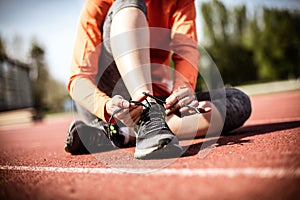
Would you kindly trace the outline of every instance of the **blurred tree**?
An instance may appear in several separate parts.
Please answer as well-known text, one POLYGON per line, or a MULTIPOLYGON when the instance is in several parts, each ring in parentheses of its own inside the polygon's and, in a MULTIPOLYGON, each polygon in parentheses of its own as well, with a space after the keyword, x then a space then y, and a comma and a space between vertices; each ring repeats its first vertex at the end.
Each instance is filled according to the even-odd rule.
POLYGON ((32 41, 30 52, 31 64, 35 71, 35 75, 33 78, 32 84, 33 92, 33 97, 35 113, 33 119, 36 120, 40 120, 42 119, 47 108, 45 97, 46 97, 46 89, 48 85, 49 75, 48 70, 46 66, 44 58, 45 52, 43 48, 35 41, 32 41))
POLYGON ((246 15, 246 7, 244 6, 240 6, 242 7, 238 7, 234 8, 233 15, 235 17, 235 21, 233 24, 234 28, 233 29, 236 34, 233 34, 234 38, 232 38, 233 42, 236 44, 243 44, 244 42, 245 32, 246 34, 247 30, 248 21, 246 15))
POLYGON ((201 11, 204 21, 204 22, 206 26, 204 26, 204 34, 210 37, 206 37, 206 41, 209 43, 215 44, 217 41, 214 29, 213 17, 212 12, 212 8, 209 3, 203 3, 201 7, 201 11))
POLYGON ((45 62, 45 52, 43 48, 35 41, 32 44, 30 52, 31 63, 34 69, 36 70, 33 77, 33 81, 34 105, 36 112, 34 119, 39 120, 43 118, 45 111, 50 112, 58 112, 63 111, 64 107, 63 107, 65 102, 68 98, 68 93, 64 84, 51 77, 48 71, 47 66, 45 62))
POLYGON ((5 44, 1 36, 0 37, 0 54, 1 56, 6 55, 6 51, 5 44))
POLYGON ((213 1, 213 4, 216 9, 216 13, 218 13, 219 19, 218 17, 215 21, 215 26, 217 26, 217 32, 219 32, 220 33, 219 40, 226 41, 228 40, 228 36, 227 32, 228 28, 228 12, 223 4, 219 1, 215 1, 217 0, 213 1))
POLYGON ((246 7, 237 8, 233 11, 229 12, 219 0, 213 0, 213 1, 202 4, 201 9, 205 24, 204 28, 205 38, 209 40, 209 42, 206 49, 216 63, 225 84, 235 85, 245 83, 257 79, 257 68, 253 58, 254 56, 252 50, 247 48, 247 46, 243 43, 248 26, 248 22, 246 16, 246 7), (235 20, 228 20, 233 19, 235 20))
POLYGON ((300 73, 300 26, 299 28, 300 20, 300 14, 285 10, 264 9, 263 16, 263 25, 258 35, 258 40, 253 46, 256 61, 259 65, 259 78, 263 80, 272 80, 292 78, 299 77, 300 73))
POLYGON ((201 5, 201 9, 204 22, 204 32, 207 43, 205 47, 215 62, 222 76, 224 83, 234 85, 255 81, 270 81, 282 79, 296 78, 300 76, 300 13, 284 10, 277 10, 264 8, 260 18, 255 12, 253 18, 247 18, 247 11, 245 6, 237 7, 230 10, 226 9, 224 5, 219 0, 212 0, 201 5))

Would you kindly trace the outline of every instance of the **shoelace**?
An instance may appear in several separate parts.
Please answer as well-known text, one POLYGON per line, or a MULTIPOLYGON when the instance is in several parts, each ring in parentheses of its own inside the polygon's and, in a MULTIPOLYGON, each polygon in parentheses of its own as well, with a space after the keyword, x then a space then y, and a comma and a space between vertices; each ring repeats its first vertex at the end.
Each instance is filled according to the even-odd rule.
MULTIPOLYGON (((158 102, 158 103, 162 104, 166 104, 167 103, 163 100, 148 93, 144 92, 143 93, 144 95, 148 97, 152 98, 158 102)), ((109 119, 108 124, 109 124, 109 128, 110 128, 112 124, 112 120, 113 120, 115 115, 125 109, 123 108, 118 108, 120 109, 116 109, 113 113, 109 119)), ((141 102, 136 101, 132 100, 129 101, 129 103, 136 104, 134 105, 146 107, 151 107, 151 106, 150 102, 146 99, 145 99, 148 105, 149 106, 147 106, 141 102)), ((186 107, 193 110, 197 113, 201 113, 201 110, 198 108, 193 106, 187 105, 182 106, 185 107, 186 107)))
MULTIPOLYGON (((117 131, 115 126, 111 124, 116 114, 120 112, 126 108, 118 108, 120 109, 116 109, 111 116, 108 121, 108 125, 106 133, 107 133, 107 137, 109 138, 113 145, 117 146, 116 145, 114 142, 114 138, 117 136, 118 138, 118 131, 117 131)), ((145 105, 144 103, 132 100, 131 100, 128 102, 138 106, 142 106, 145 108, 149 108, 151 107, 151 103, 146 99, 145 100, 148 105, 145 105)), ((143 94, 146 96, 156 100, 157 103, 161 105, 165 104, 167 103, 163 100, 159 98, 145 92, 143 94)), ((187 105, 186 105, 182 107, 186 107, 193 110, 197 113, 199 113, 203 112, 201 109, 193 106, 187 105)))
MULTIPOLYGON (((143 92, 144 95, 152 98, 156 100, 156 101, 161 103, 162 104, 166 104, 166 102, 160 99, 159 98, 149 94, 145 92, 143 92)), ((188 105, 185 105, 182 107, 186 107, 193 110, 197 113, 199 113, 197 114, 201 113, 200 109, 196 107, 188 105)), ((148 100, 147 102, 149 103, 148 100)))

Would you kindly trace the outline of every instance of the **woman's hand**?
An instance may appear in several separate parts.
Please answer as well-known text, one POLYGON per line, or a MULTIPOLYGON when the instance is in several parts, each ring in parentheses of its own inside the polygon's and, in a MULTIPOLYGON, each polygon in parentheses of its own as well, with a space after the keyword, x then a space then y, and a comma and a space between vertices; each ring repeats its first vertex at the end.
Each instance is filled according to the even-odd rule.
POLYGON ((172 93, 166 100, 165 109, 166 107, 166 114, 168 115, 178 110, 181 114, 186 112, 188 111, 192 112, 189 114, 192 114, 196 112, 191 110, 187 107, 183 107, 186 106, 186 105, 194 107, 198 107, 199 103, 196 99, 193 92, 190 88, 184 87, 180 87, 172 93))
POLYGON ((142 108, 141 106, 137 106, 133 104, 131 104, 121 96, 119 95, 115 95, 113 98, 106 103, 106 111, 111 117, 115 111, 120 110, 120 111, 115 114, 114 117, 115 118, 122 122, 125 125, 129 127, 132 127, 139 121, 141 113, 142 113, 142 108))

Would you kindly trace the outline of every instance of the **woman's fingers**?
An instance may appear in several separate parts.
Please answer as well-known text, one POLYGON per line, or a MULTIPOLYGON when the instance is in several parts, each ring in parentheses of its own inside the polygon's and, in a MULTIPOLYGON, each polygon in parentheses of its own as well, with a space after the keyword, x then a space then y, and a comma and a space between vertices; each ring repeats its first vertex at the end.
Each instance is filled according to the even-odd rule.
POLYGON ((194 95, 189 88, 179 88, 179 89, 173 92, 166 100, 166 104, 165 106, 166 110, 166 114, 168 115, 177 110, 179 110, 180 112, 184 112, 189 109, 184 107, 192 103, 192 106, 196 105, 195 97, 194 95))
POLYGON ((169 108, 174 106, 177 103, 183 98, 187 96, 189 96, 190 92, 191 91, 187 88, 181 88, 177 90, 172 93, 166 100, 166 109, 170 109, 169 108))
MULTIPOLYGON (((117 95, 107 102, 106 107, 108 114, 113 115, 114 113, 114 118, 118 119, 120 121, 125 125, 129 127, 131 127, 139 121, 141 113, 142 113, 142 108, 143 107, 132 104, 131 104, 121 96, 119 95, 117 95)), ((143 97, 142 96, 140 99, 137 100, 141 101, 143 100, 143 97)))
POLYGON ((129 108, 129 102, 122 97, 123 96, 117 95, 113 97, 112 100, 112 106, 116 107, 117 108, 129 108))

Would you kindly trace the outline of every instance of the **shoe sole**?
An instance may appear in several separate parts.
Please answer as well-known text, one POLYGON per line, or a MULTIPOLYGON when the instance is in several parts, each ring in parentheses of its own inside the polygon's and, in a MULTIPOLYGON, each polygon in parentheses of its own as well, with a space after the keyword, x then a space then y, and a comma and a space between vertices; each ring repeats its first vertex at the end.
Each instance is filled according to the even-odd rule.
MULTIPOLYGON (((78 135, 76 136, 71 133, 72 127, 73 129, 75 125, 79 123, 84 123, 78 120, 74 120, 70 125, 68 129, 68 130, 65 143, 64 150, 69 153, 74 154, 74 152, 72 148, 72 147, 76 141, 75 137, 79 137, 78 135), (72 140, 72 142, 69 141, 72 140)), ((79 145, 78 143, 77 145, 79 145)))
POLYGON ((146 149, 135 149, 134 158, 139 159, 157 159, 170 158, 180 157, 183 151, 182 147, 180 145, 172 143, 169 143, 169 144, 159 147, 159 146, 146 149))
POLYGON ((114 149, 114 148, 111 143, 107 137, 104 129, 99 129, 89 126, 85 125, 83 122, 79 121, 74 121, 70 126, 68 131, 64 148, 66 152, 73 154, 71 155, 86 154, 95 153, 114 149), (77 131, 75 132, 71 129, 75 127, 74 126, 78 125, 81 124, 85 126, 83 127, 76 127, 77 131), (94 142, 98 140, 94 138, 98 138, 101 137, 99 141, 97 144, 94 142), (81 134, 81 136, 78 132, 78 128, 80 130, 81 134))

